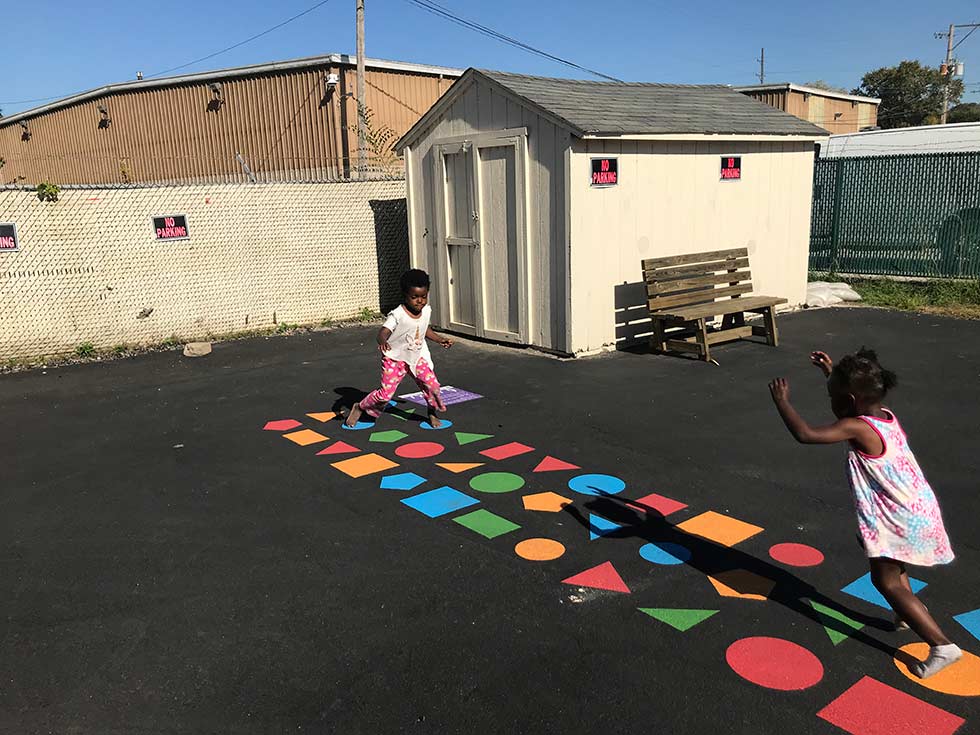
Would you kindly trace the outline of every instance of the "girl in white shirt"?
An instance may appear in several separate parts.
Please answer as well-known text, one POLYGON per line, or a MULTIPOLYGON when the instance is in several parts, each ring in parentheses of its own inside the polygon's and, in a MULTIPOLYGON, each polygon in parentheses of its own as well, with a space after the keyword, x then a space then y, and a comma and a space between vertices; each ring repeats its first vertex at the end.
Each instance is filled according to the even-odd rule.
POLYGON ((423 270, 411 269, 403 274, 400 281, 404 303, 391 311, 377 335, 377 342, 382 355, 382 386, 353 406, 346 420, 347 426, 353 427, 364 412, 376 419, 391 399, 407 372, 411 374, 424 395, 428 405, 428 420, 433 429, 442 425, 436 413, 446 410, 441 398, 440 389, 426 341, 430 339, 447 348, 452 346, 453 340, 435 333, 429 325, 432 308, 427 305, 430 283, 429 277, 423 270))

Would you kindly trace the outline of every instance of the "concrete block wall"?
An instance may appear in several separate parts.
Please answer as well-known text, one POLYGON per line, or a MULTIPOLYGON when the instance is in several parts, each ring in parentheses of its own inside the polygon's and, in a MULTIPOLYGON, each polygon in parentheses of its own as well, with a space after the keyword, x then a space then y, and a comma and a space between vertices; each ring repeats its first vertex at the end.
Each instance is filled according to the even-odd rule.
POLYGON ((288 323, 300 324, 350 317, 365 309, 388 309, 398 301, 397 278, 409 262, 404 180, 311 184, 220 184, 193 186, 62 190, 58 203, 39 202, 34 192, 0 188, 0 223, 16 222, 20 247, 18 252, 0 252, 0 360, 21 359, 72 351, 85 342, 104 349, 121 344, 153 344, 174 335, 186 339, 288 323), (189 240, 155 241, 151 217, 182 214, 187 216, 189 240))

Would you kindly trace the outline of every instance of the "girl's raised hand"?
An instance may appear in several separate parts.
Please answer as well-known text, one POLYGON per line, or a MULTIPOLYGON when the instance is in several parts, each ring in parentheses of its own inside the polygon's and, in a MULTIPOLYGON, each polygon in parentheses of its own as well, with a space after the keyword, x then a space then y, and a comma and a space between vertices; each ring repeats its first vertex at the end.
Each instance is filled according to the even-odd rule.
POLYGON ((811 362, 816 366, 821 369, 824 374, 829 377, 833 368, 833 361, 826 352, 819 351, 815 351, 810 354, 811 362))
POLYGON ((790 388, 787 380, 783 378, 777 378, 768 385, 773 399, 775 403, 788 402, 790 395, 790 388))

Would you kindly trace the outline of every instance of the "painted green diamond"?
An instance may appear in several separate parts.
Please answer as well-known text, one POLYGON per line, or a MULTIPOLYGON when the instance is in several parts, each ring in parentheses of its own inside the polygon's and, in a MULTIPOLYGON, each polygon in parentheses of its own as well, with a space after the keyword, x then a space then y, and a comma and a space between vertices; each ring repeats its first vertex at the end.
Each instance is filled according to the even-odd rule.
POLYGON ((457 523, 484 536, 489 539, 520 529, 519 525, 512 522, 489 511, 481 509, 453 519, 457 523))
POLYGON ((409 436, 406 433, 398 430, 386 430, 388 431, 373 432, 369 438, 371 442, 390 443, 397 442, 409 436))

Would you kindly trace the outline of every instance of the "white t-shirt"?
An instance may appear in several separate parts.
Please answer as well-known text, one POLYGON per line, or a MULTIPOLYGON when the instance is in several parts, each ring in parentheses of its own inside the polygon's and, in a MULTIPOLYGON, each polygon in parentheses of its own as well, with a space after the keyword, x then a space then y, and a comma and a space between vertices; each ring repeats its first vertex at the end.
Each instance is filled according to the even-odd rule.
POLYGON ((431 309, 429 305, 424 306, 418 318, 415 318, 400 304, 388 314, 383 326, 393 332, 388 340, 391 349, 383 354, 388 358, 406 363, 414 376, 416 365, 420 358, 424 358, 431 368, 433 364, 425 337, 429 327, 431 313, 431 309))

